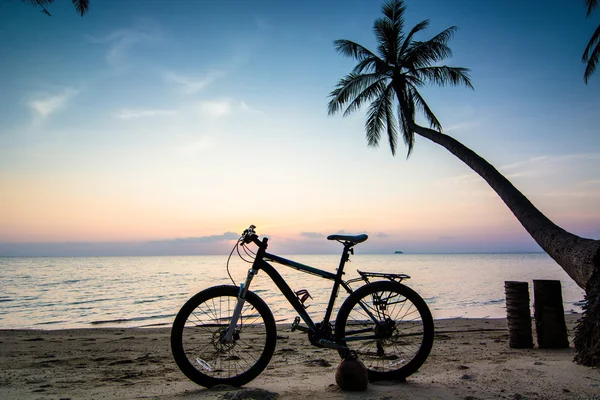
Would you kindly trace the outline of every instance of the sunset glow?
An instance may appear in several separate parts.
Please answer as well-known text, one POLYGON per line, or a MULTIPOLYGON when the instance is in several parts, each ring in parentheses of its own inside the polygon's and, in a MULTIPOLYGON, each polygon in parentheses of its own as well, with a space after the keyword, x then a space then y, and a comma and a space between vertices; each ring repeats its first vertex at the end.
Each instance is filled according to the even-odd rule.
MULTIPOLYGON (((354 66, 334 51, 333 40, 343 38, 374 46, 371 23, 380 12, 380 3, 367 1, 299 2, 133 2, 97 2, 83 19, 75 14, 69 1, 56 2, 51 18, 16 0, 1 6, 0 114, 0 255, 69 255, 220 254, 228 251, 236 235, 252 223, 272 239, 272 246, 283 253, 332 253, 340 250, 324 238, 333 232, 369 233, 362 252, 503 252, 540 250, 503 203, 480 177, 443 149, 418 137, 413 154, 407 161, 403 146, 395 158, 386 146, 368 149, 364 135, 364 111, 346 118, 327 116, 327 97, 338 80, 354 66)), ((429 87, 423 92, 447 132, 492 163, 556 224, 585 237, 600 238, 600 151, 597 117, 600 106, 600 75, 583 84, 581 53, 593 26, 579 6, 567 0, 545 3, 510 1, 506 2, 407 0, 407 27, 429 17, 431 23, 426 38, 454 24, 461 28, 449 44, 455 55, 449 64, 469 68, 475 89, 429 87)))

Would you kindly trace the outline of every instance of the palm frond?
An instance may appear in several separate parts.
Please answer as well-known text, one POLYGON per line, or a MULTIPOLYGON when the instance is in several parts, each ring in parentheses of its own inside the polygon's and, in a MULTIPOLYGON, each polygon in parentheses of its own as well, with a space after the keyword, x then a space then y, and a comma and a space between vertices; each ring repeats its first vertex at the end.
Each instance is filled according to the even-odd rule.
POLYGON ((378 42, 378 52, 381 58, 382 58, 389 64, 395 64, 396 58, 395 56, 398 48, 398 40, 397 35, 394 34, 394 26, 390 21, 384 18, 379 18, 374 23, 373 30, 378 42))
MULTIPOLYGON (((388 140, 392 155, 394 155, 397 147, 397 143, 398 133, 396 126, 399 124, 394 114, 393 105, 393 101, 390 101, 389 107, 386 107, 386 124, 387 130, 388 140)), ((390 99, 393 98, 393 93, 390 92, 390 99)))
POLYGON ((334 40, 334 46, 337 52, 345 56, 353 58, 359 61, 357 65, 352 71, 356 73, 361 73, 366 70, 369 71, 379 71, 384 72, 387 68, 387 64, 375 54, 360 44, 347 40, 334 40))
MULTIPOLYGON (((389 113, 393 113, 392 106, 393 108, 393 90, 391 85, 388 85, 384 91, 372 102, 369 108, 365 125, 367 143, 369 147, 377 147, 382 133, 387 124, 389 113)), ((395 154, 395 147, 392 148, 392 153, 395 154)))
POLYGON ((28 3, 33 6, 40 7, 43 14, 44 14, 48 16, 52 16, 49 12, 46 7, 54 2, 54 0, 21 0, 22 2, 27 3, 28 3))
POLYGON ((53 3, 55 1, 53 0, 21 0, 21 2, 28 3, 33 6, 41 6, 41 7, 49 5, 53 3))
POLYGON ((588 18, 591 14, 593 10, 593 9, 597 7, 599 3, 599 0, 584 0, 587 9, 587 13, 586 15, 588 18))
POLYGON ((72 2, 76 9, 80 14, 82 16, 89 10, 90 0, 72 0, 72 2))
POLYGON ((393 55, 388 62, 395 64, 396 62, 398 50, 401 46, 401 44, 404 39, 403 31, 404 27, 404 13, 406 9, 402 0, 390 0, 382 5, 382 11, 388 24, 386 24, 387 30, 389 34, 387 41, 390 55, 393 55))
POLYGON ((447 43, 457 29, 455 26, 453 26, 443 31, 428 41, 415 41, 409 44, 406 56, 403 60, 403 66, 410 69, 415 68, 428 66, 435 63, 443 60, 452 57, 452 52, 447 43))
POLYGON ((410 90, 412 99, 414 99, 414 103, 419 110, 423 112, 431 127, 440 131, 441 133, 443 131, 441 124, 435 115, 429 107, 418 91, 415 87, 411 87, 410 90))
POLYGON ((414 74, 422 80, 428 80, 440 86, 444 86, 449 84, 456 85, 464 85, 472 89, 474 89, 468 74, 470 70, 466 68, 442 66, 431 66, 429 67, 424 67, 415 69, 414 74))
POLYGON ((426 82, 413 74, 405 74, 404 77, 407 83, 417 87, 423 86, 425 83, 426 82))
POLYGON ((385 78, 382 78, 371 85, 364 90, 350 102, 343 114, 344 118, 353 112, 359 109, 364 103, 374 99, 380 95, 384 91, 386 87, 385 78))
POLYGON ((381 79, 379 75, 375 73, 367 74, 362 74, 350 73, 340 80, 333 91, 328 95, 331 99, 328 105, 328 114, 331 115, 341 110, 345 104, 352 102, 374 83, 381 79))
POLYGON ((404 13, 406 9, 404 5, 402 0, 392 0, 388 1, 382 5, 382 12, 387 19, 395 26, 398 32, 400 32, 403 30, 404 20, 404 13))
POLYGON ((380 58, 376 56, 368 58, 358 62, 358 64, 354 67, 352 72, 356 73, 369 72, 375 72, 383 75, 389 73, 391 70, 390 66, 384 61, 380 58))
POLYGON ((353 58, 357 60, 361 61, 368 58, 377 57, 376 55, 369 50, 363 46, 359 44, 349 40, 340 39, 334 41, 334 46, 336 51, 344 56, 353 58))
POLYGON ((412 41, 412 37, 417 33, 426 29, 429 25, 429 20, 424 20, 414 26, 404 40, 401 48, 397 55, 398 57, 402 57, 406 51, 408 47, 412 41))
POLYGON ((412 152, 414 145, 414 133, 412 129, 412 125, 415 119, 415 109, 414 100, 411 96, 410 91, 405 88, 397 95, 398 101, 398 111, 403 141, 407 147, 407 158, 409 158, 412 152))
POLYGON ((586 84, 591 76, 595 71, 598 61, 600 57, 600 24, 590 39, 584 51, 582 58, 582 63, 587 63, 586 68, 584 74, 584 80, 586 84))

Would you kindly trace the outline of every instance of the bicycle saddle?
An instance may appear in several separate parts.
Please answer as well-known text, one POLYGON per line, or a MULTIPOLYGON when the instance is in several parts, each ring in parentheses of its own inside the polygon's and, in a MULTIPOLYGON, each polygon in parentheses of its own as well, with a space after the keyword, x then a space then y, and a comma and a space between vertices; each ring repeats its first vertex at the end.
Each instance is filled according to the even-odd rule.
POLYGON ((369 235, 365 234, 353 235, 341 235, 333 234, 335 235, 330 235, 326 238, 329 240, 347 241, 351 242, 355 244, 361 243, 367 240, 369 235))

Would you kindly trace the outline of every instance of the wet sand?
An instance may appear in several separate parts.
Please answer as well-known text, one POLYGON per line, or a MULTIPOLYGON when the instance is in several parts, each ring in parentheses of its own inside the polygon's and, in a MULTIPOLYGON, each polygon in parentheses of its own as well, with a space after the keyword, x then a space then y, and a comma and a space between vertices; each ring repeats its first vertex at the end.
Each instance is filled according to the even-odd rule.
MULTIPOLYGON (((262 389, 278 394, 279 399, 471 399, 600 399, 600 370, 580 366, 573 363, 573 349, 547 350, 535 349, 511 349, 508 344, 508 333, 505 319, 451 319, 436 321, 436 333, 433 351, 423 367, 405 383, 385 382, 371 383, 366 392, 343 392, 335 384, 335 370, 340 360, 335 351, 309 346, 307 336, 300 332, 290 332, 289 325, 280 326, 276 352, 266 370, 256 379, 243 388, 224 387, 205 389, 188 380, 178 369, 170 354, 169 329, 88 329, 66 330, 0 330, 0 399, 218 399, 233 398, 237 390, 262 389)), ((570 334, 578 315, 567 315, 570 334)))

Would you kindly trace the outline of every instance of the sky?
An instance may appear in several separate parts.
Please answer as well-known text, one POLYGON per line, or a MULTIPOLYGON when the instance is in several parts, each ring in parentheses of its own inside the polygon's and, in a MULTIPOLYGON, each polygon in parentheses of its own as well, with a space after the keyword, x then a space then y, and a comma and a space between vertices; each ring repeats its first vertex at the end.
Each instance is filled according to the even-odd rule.
MULTIPOLYGON (((49 8, 52 18, 20 0, 3 0, 0 9, 0 256, 221 254, 228 252, 240 232, 251 224, 270 239, 270 251, 283 254, 340 252, 339 244, 325 240, 332 233, 367 233, 370 239, 357 247, 362 253, 390 253, 396 250, 413 253, 541 251, 508 209, 482 179, 444 149, 418 136, 410 158, 401 146, 395 158, 384 141, 378 148, 368 148, 364 132, 365 109, 347 117, 327 115, 328 97, 338 80, 353 69, 354 61, 335 53, 333 40, 350 39, 375 50, 372 23, 380 14, 382 2, 370 0, 293 1, 146 1, 120 0, 92 1, 89 13, 80 18, 68 0, 58 0, 49 8)), ((406 30, 427 18, 431 27, 416 39, 425 40, 455 24, 459 29, 449 43, 454 55, 445 64, 469 68, 474 91, 463 87, 427 87, 421 92, 447 132, 493 164, 549 218, 573 234, 600 239, 600 128, 596 122, 600 103, 600 71, 585 85, 581 55, 600 18, 600 9, 586 20, 583 0, 522 1, 438 0, 406 0, 406 30)))

